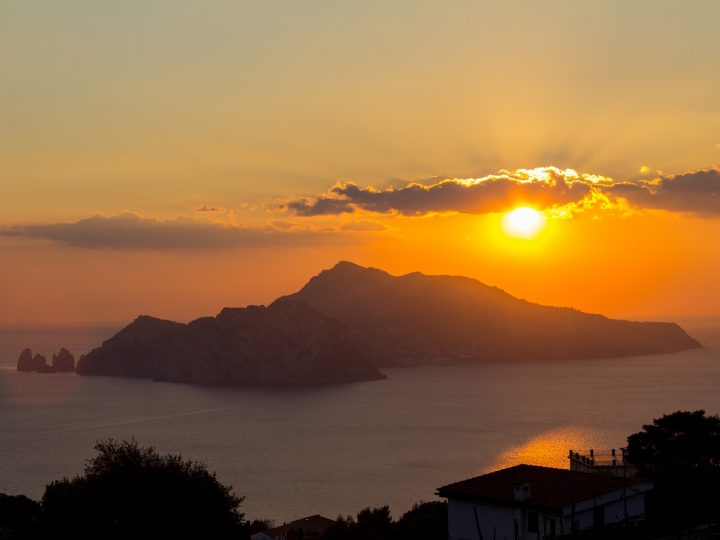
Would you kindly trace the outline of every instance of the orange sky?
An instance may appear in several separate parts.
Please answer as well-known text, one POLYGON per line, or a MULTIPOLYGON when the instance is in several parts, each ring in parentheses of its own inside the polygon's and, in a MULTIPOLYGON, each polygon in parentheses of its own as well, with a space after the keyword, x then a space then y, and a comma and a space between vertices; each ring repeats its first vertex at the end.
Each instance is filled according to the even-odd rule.
POLYGON ((415 271, 468 275, 533 301, 625 317, 720 316, 720 109, 715 30, 720 8, 715 2, 552 2, 484 3, 367 2, 346 4, 317 0, 302 3, 172 2, 25 2, 10 0, 0 13, 0 324, 53 322, 124 321, 142 313, 183 320, 217 312, 224 306, 266 302, 300 287, 309 277, 343 259, 400 273, 415 271), (545 214, 546 229, 532 239, 509 238, 499 225, 504 214, 525 204, 545 214))

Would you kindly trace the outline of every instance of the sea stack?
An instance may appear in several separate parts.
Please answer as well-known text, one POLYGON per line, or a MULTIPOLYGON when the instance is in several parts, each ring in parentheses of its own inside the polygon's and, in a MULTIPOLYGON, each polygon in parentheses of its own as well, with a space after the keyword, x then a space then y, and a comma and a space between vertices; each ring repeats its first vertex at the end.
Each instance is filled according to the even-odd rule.
POLYGON ((40 372, 47 372, 51 368, 47 363, 45 356, 37 353, 32 357, 32 362, 35 371, 40 372))
POLYGON ((32 352, 30 348, 25 348, 21 353, 18 360, 17 365, 17 371, 35 371, 36 368, 33 363, 33 357, 32 352))
POLYGON ((33 355, 30 348, 25 348, 20 355, 17 364, 17 371, 36 371, 44 369, 46 366, 46 361, 45 357, 39 354, 33 355))
POLYGON ((52 367, 54 371, 59 372, 70 372, 74 371, 75 367, 75 360, 73 355, 65 348, 61 348, 57 354, 53 354, 52 359, 52 367))

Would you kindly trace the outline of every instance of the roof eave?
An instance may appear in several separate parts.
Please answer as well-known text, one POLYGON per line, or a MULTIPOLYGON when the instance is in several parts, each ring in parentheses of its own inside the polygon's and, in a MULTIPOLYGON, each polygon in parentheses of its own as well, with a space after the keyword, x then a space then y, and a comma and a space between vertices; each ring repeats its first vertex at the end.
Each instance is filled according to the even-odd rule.
POLYGON ((504 499, 493 498, 446 491, 440 489, 435 493, 439 496, 448 499, 452 498, 461 500, 468 502, 485 503, 500 506, 532 510, 561 514, 564 506, 556 506, 544 505, 539 503, 535 503, 531 501, 511 501, 504 499))

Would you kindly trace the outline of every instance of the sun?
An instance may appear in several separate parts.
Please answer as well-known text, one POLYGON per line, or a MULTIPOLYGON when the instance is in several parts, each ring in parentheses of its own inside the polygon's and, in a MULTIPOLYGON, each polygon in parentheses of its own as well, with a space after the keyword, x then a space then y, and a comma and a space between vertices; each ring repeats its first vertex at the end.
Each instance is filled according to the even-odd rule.
POLYGON ((545 225, 546 216, 542 213, 530 207, 519 207, 505 214, 502 220, 502 226, 506 234, 517 238, 528 239, 535 237, 544 227, 545 225))

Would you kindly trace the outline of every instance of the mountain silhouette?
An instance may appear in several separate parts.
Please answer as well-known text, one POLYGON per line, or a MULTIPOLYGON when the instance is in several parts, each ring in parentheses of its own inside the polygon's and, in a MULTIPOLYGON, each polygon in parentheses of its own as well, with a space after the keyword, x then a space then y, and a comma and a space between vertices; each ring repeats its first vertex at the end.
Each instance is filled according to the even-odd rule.
POLYGON ((396 277, 378 269, 364 267, 344 261, 314 277, 299 292, 277 299, 273 305, 300 300, 327 316, 338 320, 370 343, 374 350, 375 361, 380 365, 431 362, 484 361, 491 360, 601 358, 676 352, 702 346, 675 323, 616 321, 601 315, 584 313, 570 308, 544 306, 517 298, 500 289, 467 277, 413 273, 396 277))
POLYGON ((518 299, 500 289, 467 277, 426 275, 416 272, 401 276, 347 262, 342 262, 314 277, 297 293, 279 298, 268 307, 225 308, 215 317, 202 317, 187 324, 141 316, 77 362, 76 372, 82 375, 106 375, 144 377, 158 380, 207 384, 321 382, 382 379, 377 366, 440 362, 536 360, 601 358, 674 352, 701 346, 675 323, 637 322, 612 319, 567 308, 545 306, 518 299))
POLYGON ((217 317, 203 317, 186 324, 141 316, 97 348, 80 358, 75 371, 82 375, 106 375, 143 377, 166 381, 207 384, 333 382, 384 378, 373 364, 366 343, 347 329, 342 323, 324 316, 305 303, 288 302, 267 307, 225 308, 217 317))

